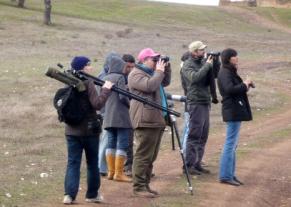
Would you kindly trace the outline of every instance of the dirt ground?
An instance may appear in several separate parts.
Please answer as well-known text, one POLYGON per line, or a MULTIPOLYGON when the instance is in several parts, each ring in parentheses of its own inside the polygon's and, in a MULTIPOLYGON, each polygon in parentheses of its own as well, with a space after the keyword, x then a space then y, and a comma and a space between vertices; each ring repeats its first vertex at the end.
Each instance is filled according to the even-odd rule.
MULTIPOLYGON (((169 190, 169 186, 175 185, 179 180, 184 179, 181 169, 181 160, 177 151, 174 152, 169 149, 162 151, 155 165, 155 169, 156 177, 153 178, 152 187, 161 193, 161 197, 157 199, 146 199, 136 198, 132 196, 132 189, 130 184, 123 184, 110 181, 103 178, 101 190, 106 200, 101 206, 130 206, 134 207, 143 206, 191 206, 199 206, 204 207, 208 206, 225 207, 243 207, 247 206, 258 207, 274 206, 283 207, 291 206, 291 167, 288 163, 290 162, 290 151, 291 141, 290 137, 291 121, 290 119, 291 113, 290 107, 291 102, 274 115, 267 119, 263 117, 253 123, 244 124, 242 128, 239 148, 243 148, 249 153, 239 158, 237 165, 237 175, 246 184, 240 187, 236 187, 220 184, 217 180, 218 166, 218 162, 213 162, 213 158, 220 153, 224 137, 223 129, 219 129, 216 136, 210 136, 205 157, 207 163, 209 168, 212 172, 210 175, 192 176, 192 182, 194 189, 194 199, 189 193, 185 182, 175 190, 169 190), (252 145, 254 138, 263 137, 269 139, 267 142, 263 141, 259 147, 248 149, 248 145, 252 145), (278 134, 273 133, 285 128, 289 129, 283 138, 278 138, 278 134), (176 200, 180 201, 182 196, 185 199, 194 200, 186 203, 177 203, 170 205, 171 200, 176 200), (168 202, 163 201, 168 200, 168 202)), ((81 201, 73 206, 90 206, 81 201)), ((291 87, 285 84, 289 97, 291 94, 291 87)), ((57 205, 52 201, 54 206, 62 206, 62 204, 57 205)), ((79 197, 83 197, 82 192, 79 197)))
MULTIPOLYGON (((18 189, 25 189, 30 198, 21 203, 25 196, 15 198, 19 206, 62 206, 63 188, 63 172, 65 167, 66 155, 62 126, 57 122, 55 112, 51 104, 51 97, 59 85, 54 81, 43 76, 44 68, 61 60, 66 65, 75 54, 82 54, 97 58, 92 64, 100 68, 107 53, 111 51, 136 54, 141 48, 151 46, 172 57, 173 69, 172 85, 168 89, 171 93, 182 94, 179 79, 179 57, 186 49, 187 44, 191 41, 202 37, 214 50, 227 47, 237 47, 242 57, 241 66, 241 76, 251 75, 256 82, 257 88, 249 94, 255 117, 254 122, 243 124, 238 152, 237 174, 240 179, 245 182, 245 186, 233 187, 218 183, 217 178, 219 157, 224 140, 224 126, 221 120, 219 105, 213 106, 211 114, 212 126, 206 151, 205 162, 212 173, 209 175, 195 176, 191 179, 194 190, 194 196, 189 195, 181 168, 182 164, 179 153, 170 149, 170 133, 166 130, 162 148, 154 168, 156 176, 152 179, 152 187, 160 192, 161 196, 155 199, 143 199, 133 197, 131 184, 117 183, 102 178, 101 191, 105 198, 104 204, 88 204, 84 203, 85 180, 83 175, 80 192, 75 206, 118 206, 122 207, 159 206, 205 206, 226 207, 231 206, 276 207, 291 206, 291 167, 290 163, 291 129, 291 89, 290 82, 291 52, 290 29, 240 8, 224 7, 225 11, 236 15, 245 21, 264 29, 253 33, 233 31, 217 32, 217 30, 200 27, 195 30, 183 25, 160 26, 152 28, 145 28, 84 20, 74 18, 55 16, 55 21, 59 23, 50 28, 41 26, 36 22, 43 17, 39 14, 24 15, 20 18, 13 15, 14 9, 6 13, 13 16, 13 20, 7 19, 0 21, 0 47, 4 49, 0 51, 1 71, 0 81, 1 91, 0 125, 1 131, 0 140, 1 158, 0 163, 3 167, 0 171, 0 200, 7 202, 7 192, 12 189, 12 199, 16 193, 23 193, 18 189), (39 180, 40 172, 50 172, 47 181, 39 180)), ((182 130, 182 119, 178 119, 179 129, 182 130)), ((176 110, 182 111, 182 106, 177 104, 176 110)), ((0 202, 2 206, 16 206, 12 204, 5 205, 0 202)), ((82 174, 86 173, 83 165, 82 174)))

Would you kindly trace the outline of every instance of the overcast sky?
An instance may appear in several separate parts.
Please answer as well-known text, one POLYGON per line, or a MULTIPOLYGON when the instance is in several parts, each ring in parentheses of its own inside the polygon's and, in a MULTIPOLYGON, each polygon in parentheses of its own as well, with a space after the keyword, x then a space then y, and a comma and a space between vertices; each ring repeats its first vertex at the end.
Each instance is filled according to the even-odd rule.
POLYGON ((149 0, 152 1, 168 2, 175 3, 183 3, 188 4, 203 5, 218 6, 219 2, 219 0, 149 0))

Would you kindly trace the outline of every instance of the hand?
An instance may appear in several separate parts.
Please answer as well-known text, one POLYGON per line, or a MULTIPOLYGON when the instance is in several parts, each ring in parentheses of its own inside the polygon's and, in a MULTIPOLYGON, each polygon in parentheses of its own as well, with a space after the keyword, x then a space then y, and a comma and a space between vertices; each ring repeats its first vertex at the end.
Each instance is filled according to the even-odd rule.
POLYGON ((244 83, 247 87, 248 88, 251 86, 252 82, 252 81, 248 76, 245 81, 244 82, 244 83))
POLYGON ((251 88, 255 88, 255 86, 254 82, 250 82, 252 83, 249 85, 251 88))
POLYGON ((105 81, 105 82, 102 87, 102 88, 106 88, 110 90, 111 90, 111 89, 114 84, 115 83, 113 83, 109 81, 105 81))
POLYGON ((218 104, 219 103, 218 99, 214 98, 216 99, 212 99, 212 103, 214 104, 218 104))
POLYGON ((157 62, 156 66, 156 70, 163 72, 165 71, 165 70, 166 62, 165 64, 162 60, 161 62, 161 59, 157 62))
POLYGON ((207 59, 207 61, 205 62, 212 64, 213 64, 213 56, 211 54, 207 59))

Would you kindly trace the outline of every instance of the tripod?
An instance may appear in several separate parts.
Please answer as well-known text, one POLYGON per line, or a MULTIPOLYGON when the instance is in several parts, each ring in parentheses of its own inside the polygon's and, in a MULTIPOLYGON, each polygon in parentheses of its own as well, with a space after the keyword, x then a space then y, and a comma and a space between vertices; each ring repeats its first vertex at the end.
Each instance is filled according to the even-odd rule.
MULTIPOLYGON (((177 141, 179 148, 180 154, 183 162, 183 166, 186 166, 185 159, 182 147, 180 140, 180 138, 176 122, 176 117, 173 115, 168 116, 170 117, 171 130, 173 130, 172 132, 174 131, 177 139, 177 141)), ((187 167, 185 167, 185 171, 187 182, 188 189, 191 195, 193 195, 193 189, 189 175, 189 173, 187 167)), ((172 133, 172 143, 173 149, 174 151, 174 143, 173 145, 174 137, 172 133)))

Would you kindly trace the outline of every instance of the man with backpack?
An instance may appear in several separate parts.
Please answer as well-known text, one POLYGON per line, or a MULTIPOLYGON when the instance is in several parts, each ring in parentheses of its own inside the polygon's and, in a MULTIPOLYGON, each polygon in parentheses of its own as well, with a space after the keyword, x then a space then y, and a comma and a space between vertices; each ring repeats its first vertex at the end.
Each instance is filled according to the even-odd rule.
MULTIPOLYGON (((80 101, 82 107, 86 108, 86 115, 80 123, 70 124, 66 123, 65 130, 66 139, 67 143, 68 157, 67 167, 64 185, 65 189, 65 194, 63 202, 65 204, 72 204, 75 200, 79 189, 80 171, 83 150, 85 151, 87 164, 87 183, 86 202, 93 203, 97 203, 103 200, 102 196, 98 192, 100 185, 100 179, 98 165, 98 155, 99 135, 101 131, 101 127, 100 124, 98 125, 96 110, 100 110, 104 106, 107 99, 110 95, 110 91, 113 84, 107 80, 101 88, 99 96, 93 82, 87 79, 84 83, 86 90, 80 101)), ((83 71, 87 73, 92 73, 93 68, 90 64, 89 58, 82 56, 75 56, 71 63, 72 70, 79 71, 83 71)))

